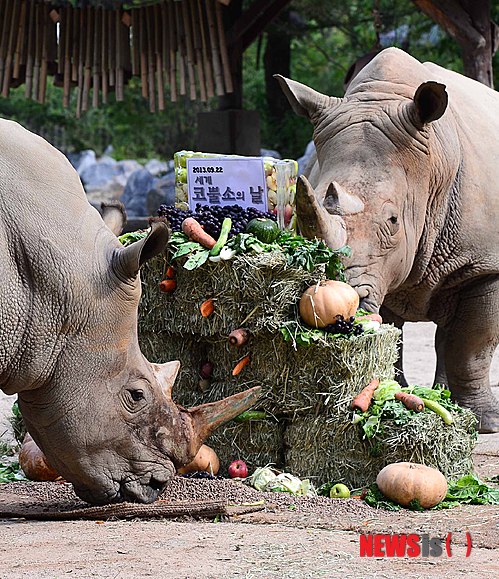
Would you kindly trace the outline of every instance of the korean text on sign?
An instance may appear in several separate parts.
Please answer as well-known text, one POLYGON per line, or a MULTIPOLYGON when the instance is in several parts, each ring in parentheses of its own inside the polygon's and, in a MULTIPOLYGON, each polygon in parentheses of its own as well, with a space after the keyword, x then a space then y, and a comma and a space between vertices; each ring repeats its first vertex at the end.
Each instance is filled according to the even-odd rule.
POLYGON ((194 209, 196 204, 207 205, 231 205, 236 204, 245 208, 250 207, 255 207, 265 212, 267 211, 267 192, 263 160, 258 157, 234 158, 216 157, 212 158, 187 158, 187 175, 189 208, 194 209))

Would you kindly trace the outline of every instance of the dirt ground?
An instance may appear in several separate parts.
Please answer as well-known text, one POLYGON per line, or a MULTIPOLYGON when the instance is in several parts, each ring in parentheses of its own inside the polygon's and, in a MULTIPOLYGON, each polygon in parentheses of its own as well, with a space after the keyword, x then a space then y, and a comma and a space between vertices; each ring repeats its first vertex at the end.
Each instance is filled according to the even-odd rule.
MULTIPOLYGON (((362 501, 338 501, 328 509, 319 512, 295 505, 273 507, 269 505, 265 511, 233 517, 224 522, 184 520, 76 521, 44 522, 18 519, 0 520, 0 577, 37 579, 69 577, 130 578, 197 578, 202 579, 249 578, 394 578, 404 574, 417 578, 438 577, 453 578, 473 576, 478 579, 499 577, 499 506, 461 506, 450 510, 421 512, 401 511, 394 513, 370 508, 362 501), (452 532, 452 556, 403 558, 367 558, 359 556, 359 533, 427 533, 431 537, 445 537, 452 532), (466 531, 474 544, 470 556, 465 557, 467 545, 466 531)), ((406 334, 407 354, 405 368, 410 383, 428 384, 432 381, 434 358, 432 348, 432 324, 410 324, 406 334)), ((483 477, 499 475, 499 435, 480 435, 474 456, 477 473, 483 477)), ((499 383, 499 356, 496 352, 491 376, 494 386, 499 383)), ((0 510, 14 498, 0 488, 0 510)), ((0 417, 9 408, 12 401, 4 398, 0 403, 0 417)))

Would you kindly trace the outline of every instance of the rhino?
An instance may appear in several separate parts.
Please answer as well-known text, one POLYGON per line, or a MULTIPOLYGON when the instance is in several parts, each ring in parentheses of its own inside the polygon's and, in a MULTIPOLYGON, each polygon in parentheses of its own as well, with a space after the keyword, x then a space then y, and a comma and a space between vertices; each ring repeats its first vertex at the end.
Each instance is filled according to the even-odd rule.
POLYGON ((137 325, 139 299, 141 294, 140 267, 148 260, 164 251, 169 235, 168 226, 162 221, 152 223, 148 235, 140 241, 124 248, 115 234, 121 227, 116 211, 103 211, 103 218, 88 201, 78 175, 64 155, 43 139, 12 121, 0 119, 0 267, 2 274, 0 286, 0 388, 8 395, 16 394, 27 429, 54 469, 72 484, 77 495, 91 504, 103 504, 126 500, 146 503, 154 501, 178 469, 192 460, 203 441, 214 429, 252 405, 259 395, 259 386, 217 402, 188 409, 174 403, 171 390, 180 366, 178 360, 156 365, 147 361, 139 349, 137 325), (103 220, 109 216, 109 228, 103 220))
POLYGON ((489 380, 490 363, 499 340, 499 95, 485 85, 431 63, 422 63, 398 48, 387 48, 374 57, 349 83, 343 98, 326 96, 299 82, 276 75, 294 111, 312 121, 317 159, 305 176, 300 176, 296 196, 298 227, 305 237, 321 237, 332 249, 348 244, 353 252, 345 262, 347 279, 361 297, 361 307, 382 314, 384 320, 401 328, 404 322, 431 321, 437 325, 435 341, 437 363, 434 381, 449 386, 454 400, 475 412, 480 433, 499 432, 499 403, 491 391, 489 380))

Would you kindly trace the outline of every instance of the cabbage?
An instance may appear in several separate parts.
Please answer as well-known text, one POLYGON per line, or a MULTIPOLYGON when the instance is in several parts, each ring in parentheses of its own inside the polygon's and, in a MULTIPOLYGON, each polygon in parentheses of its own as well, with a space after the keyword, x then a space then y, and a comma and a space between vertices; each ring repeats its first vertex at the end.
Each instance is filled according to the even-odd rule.
POLYGON ((394 380, 384 380, 380 382, 373 395, 375 402, 379 403, 383 403, 388 400, 394 399, 395 393, 402 390, 401 385, 394 380))
POLYGON ((260 491, 264 489, 268 483, 274 480, 277 476, 271 468, 267 467, 258 467, 255 471, 251 476, 247 482, 256 489, 260 491))

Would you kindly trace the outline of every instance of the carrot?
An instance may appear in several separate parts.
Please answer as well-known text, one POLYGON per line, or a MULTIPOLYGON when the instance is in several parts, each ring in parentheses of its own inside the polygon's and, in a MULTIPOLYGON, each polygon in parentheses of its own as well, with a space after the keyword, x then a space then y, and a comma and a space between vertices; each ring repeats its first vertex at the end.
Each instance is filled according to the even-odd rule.
POLYGON ((249 338, 249 334, 248 330, 243 328, 239 328, 231 332, 228 339, 229 343, 232 345, 239 347, 243 345, 247 342, 249 338))
POLYGON ((173 279, 169 278, 160 282, 159 287, 160 291, 164 293, 173 293, 173 292, 176 288, 176 281, 173 279))
POLYGON ((202 316, 206 318, 210 316, 214 311, 214 303, 212 298, 209 298, 202 303, 200 307, 200 311, 202 316))
POLYGON ((405 392, 399 391, 394 394, 395 398, 400 401, 410 410, 417 412, 423 411, 424 407, 424 403, 422 399, 415 395, 405 392))
POLYGON ((192 240, 197 242, 201 244, 205 248, 211 249, 216 245, 216 241, 213 237, 206 233, 198 221, 191 217, 190 217, 183 220, 182 225, 182 230, 184 234, 192 240))
POLYGON ((250 361, 250 356, 246 355, 236 364, 232 372, 232 376, 237 376, 242 370, 250 361))
POLYGON ((368 409, 372 400, 374 392, 379 384, 379 379, 372 379, 366 387, 356 396, 352 402, 352 409, 359 408, 362 412, 366 412, 368 409))
POLYGON ((167 279, 175 279, 175 270, 173 266, 171 265, 169 265, 166 270, 165 277, 167 279))

